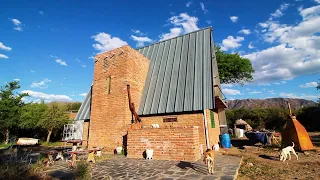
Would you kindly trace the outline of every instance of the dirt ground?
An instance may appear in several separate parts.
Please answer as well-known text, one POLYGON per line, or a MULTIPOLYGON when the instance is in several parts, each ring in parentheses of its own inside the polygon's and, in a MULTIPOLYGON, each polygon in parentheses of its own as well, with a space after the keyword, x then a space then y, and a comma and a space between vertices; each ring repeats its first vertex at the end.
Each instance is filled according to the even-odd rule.
POLYGON ((238 180, 258 180, 262 179, 271 180, 304 179, 308 180, 312 179, 316 179, 320 180, 320 132, 315 133, 310 133, 310 138, 311 138, 316 149, 315 151, 309 151, 305 153, 301 152, 297 152, 299 159, 298 161, 292 153, 292 159, 284 162, 279 162, 278 148, 257 146, 249 146, 243 149, 235 148, 230 149, 230 150, 224 154, 228 154, 238 156, 243 156, 243 160, 239 171, 238 180))

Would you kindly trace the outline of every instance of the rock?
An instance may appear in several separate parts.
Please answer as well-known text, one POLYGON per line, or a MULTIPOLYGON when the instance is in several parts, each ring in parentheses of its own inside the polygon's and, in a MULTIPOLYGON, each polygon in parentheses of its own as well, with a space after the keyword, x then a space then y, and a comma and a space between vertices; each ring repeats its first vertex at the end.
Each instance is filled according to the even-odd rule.
POLYGON ((246 164, 250 167, 254 166, 253 163, 248 163, 246 164))
POLYGON ((310 153, 305 151, 304 153, 305 155, 309 155, 310 153))

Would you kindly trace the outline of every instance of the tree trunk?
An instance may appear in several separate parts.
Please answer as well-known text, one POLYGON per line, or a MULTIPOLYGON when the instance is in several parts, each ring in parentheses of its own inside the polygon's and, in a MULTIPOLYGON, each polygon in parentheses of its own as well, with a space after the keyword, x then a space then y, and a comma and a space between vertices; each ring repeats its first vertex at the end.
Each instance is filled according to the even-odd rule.
POLYGON ((9 142, 9 131, 10 130, 6 129, 5 139, 6 137, 5 142, 5 144, 8 144, 9 142))
POLYGON ((52 127, 48 132, 46 143, 49 143, 50 141, 50 137, 52 133, 52 127))

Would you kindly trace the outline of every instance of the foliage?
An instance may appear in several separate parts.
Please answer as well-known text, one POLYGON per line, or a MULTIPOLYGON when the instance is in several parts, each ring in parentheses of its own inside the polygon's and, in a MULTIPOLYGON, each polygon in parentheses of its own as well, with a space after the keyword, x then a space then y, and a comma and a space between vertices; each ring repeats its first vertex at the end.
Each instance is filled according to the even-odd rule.
MULTIPOLYGON (((234 124, 237 119, 243 119, 255 129, 265 128, 268 129, 281 130, 286 121, 290 119, 290 117, 287 109, 281 108, 263 108, 247 109, 241 108, 243 109, 230 109, 226 111, 226 116, 229 127, 233 127, 234 124)), ((320 106, 315 106, 313 107, 305 107, 300 109, 295 112, 300 123, 309 131, 320 131, 320 123, 319 119, 320 115, 320 106)))
POLYGON ((242 109, 227 110, 226 112, 226 116, 228 124, 229 127, 233 127, 233 125, 237 119, 243 119, 255 129, 259 129, 264 128, 269 129, 280 130, 284 124, 286 120, 290 119, 289 118, 289 114, 286 109, 276 108, 262 108, 248 109, 240 108, 242 109))
MULTIPOLYGON (((10 130, 18 126, 20 117, 21 108, 25 105, 23 101, 22 102, 22 98, 28 96, 28 94, 24 93, 20 94, 16 92, 20 87, 20 86, 18 81, 8 82, 4 87, 1 87, 0 94, 0 127, 3 131, 7 131, 8 134, 9 130, 10 130)), ((6 141, 9 139, 8 135, 7 133, 6 141)))
POLYGON ((319 131, 320 129, 320 118, 319 120, 320 114, 320 106, 317 106, 313 107, 305 107, 298 110, 297 115, 297 120, 309 131, 319 131))
POLYGON ((47 108, 46 104, 42 101, 41 103, 32 103, 25 105, 27 106, 22 107, 21 119, 21 123, 19 125, 21 128, 34 129, 37 127, 38 127, 39 120, 44 119, 47 108))
POLYGON ((63 127, 63 125, 68 123, 69 121, 69 119, 68 114, 64 113, 66 112, 66 107, 63 105, 59 105, 58 103, 54 102, 49 104, 42 119, 39 120, 38 125, 39 126, 48 131, 47 142, 47 144, 50 140, 51 133, 52 133, 55 129, 63 127))
POLYGON ((227 54, 222 51, 219 46, 216 46, 216 54, 218 67, 219 71, 219 75, 221 83, 225 84, 229 84, 236 83, 242 84, 245 82, 249 82, 253 80, 253 76, 252 75, 254 72, 254 70, 251 63, 249 59, 242 57, 238 54, 227 54))
MULTIPOLYGON (((319 89, 320 91, 320 82, 318 82, 318 86, 316 87, 318 91, 319 89)), ((320 97, 319 99, 318 103, 319 101, 319 107, 320 105, 320 97)))
POLYGON ((76 168, 74 170, 74 174, 76 179, 79 180, 87 180, 91 179, 91 167, 89 163, 85 161, 81 161, 77 162, 76 168))
POLYGON ((68 111, 75 110, 79 110, 81 105, 81 102, 70 102, 66 103, 66 110, 68 111))

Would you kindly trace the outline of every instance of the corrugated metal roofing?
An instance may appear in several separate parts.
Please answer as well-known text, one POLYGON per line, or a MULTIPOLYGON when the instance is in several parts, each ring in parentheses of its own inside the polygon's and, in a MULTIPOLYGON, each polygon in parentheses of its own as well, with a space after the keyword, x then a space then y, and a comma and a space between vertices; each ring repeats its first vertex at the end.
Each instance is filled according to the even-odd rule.
POLYGON ((211 27, 189 33, 181 36, 166 40, 137 49, 137 50, 151 61, 146 80, 138 112, 141 115, 147 115, 169 113, 178 112, 195 111, 214 108, 213 89, 214 85, 213 78, 213 71, 212 40, 211 27))
POLYGON ((91 94, 92 87, 90 87, 90 89, 84 101, 81 105, 79 110, 74 120, 85 120, 90 119, 91 102, 91 98, 92 92, 91 94))

